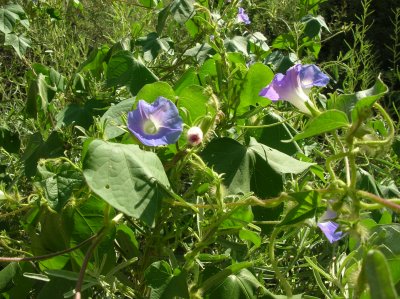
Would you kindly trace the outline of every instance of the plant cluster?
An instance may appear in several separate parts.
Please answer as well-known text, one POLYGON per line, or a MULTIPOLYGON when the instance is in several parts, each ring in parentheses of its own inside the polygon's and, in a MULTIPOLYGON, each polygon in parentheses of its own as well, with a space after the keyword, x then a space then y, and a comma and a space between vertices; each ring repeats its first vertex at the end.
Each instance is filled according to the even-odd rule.
POLYGON ((397 135, 399 127, 379 101, 395 93, 398 56, 399 9, 393 11, 394 32, 388 41, 392 76, 380 75, 368 37, 371 0, 363 0, 358 24, 331 27, 319 13, 324 0, 259 1, 255 0, 177 0, 97 1, 37 1, 6 3, 0 7, 0 70, 5 79, 0 84, 2 118, 0 122, 0 298, 149 298, 153 299, 328 298, 397 298, 400 290, 400 228, 397 215, 400 211, 399 172, 400 140, 397 135), (334 61, 319 61, 321 50, 327 40, 350 31, 354 38, 334 61))

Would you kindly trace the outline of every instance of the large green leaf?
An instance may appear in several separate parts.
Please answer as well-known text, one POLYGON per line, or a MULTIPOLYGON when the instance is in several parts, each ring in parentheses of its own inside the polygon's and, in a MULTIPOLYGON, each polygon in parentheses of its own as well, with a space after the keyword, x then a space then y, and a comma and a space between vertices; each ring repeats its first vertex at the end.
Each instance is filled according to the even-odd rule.
POLYGON ((100 121, 105 124, 103 137, 106 141, 117 137, 127 132, 119 126, 125 125, 125 120, 127 115, 129 111, 131 111, 133 106, 135 102, 135 98, 129 98, 115 105, 112 105, 104 114, 101 118, 100 121))
POLYGON ((194 0, 174 0, 171 5, 170 9, 171 13, 174 18, 178 23, 183 24, 191 18, 194 14, 195 13, 193 3, 194 5, 194 0))
POLYGON ((324 28, 328 31, 330 30, 329 29, 324 19, 321 15, 319 15, 315 17, 311 15, 307 15, 300 20, 305 24, 304 31, 305 35, 309 37, 309 38, 313 38, 319 36, 322 30, 322 28, 324 28))
POLYGON ((143 47, 144 56, 143 54, 143 56, 146 61, 151 61, 155 59, 161 51, 169 54, 173 54, 173 41, 169 38, 160 38, 156 32, 151 32, 153 33, 149 33, 146 37, 142 37, 137 40, 137 44, 143 47))
POLYGON ((368 114, 373 104, 378 100, 386 93, 388 92, 388 88, 379 77, 375 84, 372 88, 354 93, 355 94, 343 94, 338 96, 334 96, 329 100, 327 104, 329 109, 335 109, 340 110, 346 113, 348 117, 352 119, 353 122, 357 120, 360 115, 368 114))
POLYGON ((12 46, 17 53, 20 58, 25 55, 26 51, 27 48, 30 47, 30 40, 23 35, 19 35, 12 33, 7 33, 9 34, 5 34, 5 38, 4 45, 7 45, 12 46))
POLYGON ((204 88, 198 85, 189 85, 182 89, 179 94, 179 109, 186 109, 184 115, 188 117, 184 117, 185 123, 191 125, 193 121, 200 117, 205 116, 209 113, 214 114, 216 109, 209 103, 210 97, 204 88))
MULTIPOLYGON (((28 263, 20 263, 19 268, 17 274, 12 279, 13 288, 6 292, 2 292, 3 290, 0 285, 0 291, 5 297, 10 296, 7 298, 29 298, 30 294, 32 294, 32 290, 34 287, 35 281, 24 276, 23 273, 28 272, 35 272, 36 270, 32 264, 28 263)), ((7 282, 6 277, 2 277, 0 273, 0 284, 7 282)), ((11 265, 15 263, 8 264, 2 271, 8 267, 12 267, 11 265)))
POLYGON ((246 269, 242 269, 237 272, 232 269, 232 270, 228 268, 215 275, 223 277, 221 273, 225 271, 230 276, 225 276, 226 278, 220 283, 216 284, 216 287, 210 289, 210 291, 205 294, 205 299, 250 299, 257 298, 258 291, 265 289, 261 283, 257 279, 250 271, 246 269))
POLYGON ((264 116, 263 121, 260 125, 274 125, 269 127, 254 129, 250 130, 251 135, 255 138, 258 142, 273 148, 290 156, 293 156, 296 152, 301 152, 300 148, 295 141, 287 142, 282 142, 282 140, 289 140, 293 139, 293 135, 294 131, 289 124, 282 122, 285 120, 276 113, 270 112, 264 116))
POLYGON ((100 78, 100 74, 102 73, 104 66, 103 67, 104 61, 105 61, 110 49, 108 45, 103 45, 103 46, 93 49, 89 54, 87 58, 79 67, 77 72, 83 72, 90 71, 96 78, 100 78))
POLYGON ((46 76, 40 73, 36 79, 32 80, 29 84, 27 98, 26 111, 28 116, 36 118, 38 111, 47 111, 47 107, 50 101, 54 98, 55 92, 55 88, 51 87, 46 80, 46 76))
POLYGON ((39 64, 33 64, 33 70, 27 73, 27 77, 29 80, 26 109, 27 114, 31 117, 35 117, 39 111, 47 112, 47 108, 49 104, 54 98, 57 91, 64 91, 66 84, 65 79, 62 75, 52 68, 49 68, 43 65, 39 64))
POLYGON ((155 101, 158 97, 162 96, 172 101, 173 102, 175 102, 175 93, 173 89, 168 83, 160 81, 149 84, 147 84, 142 88, 140 90, 137 94, 136 98, 139 100, 144 100, 149 103, 151 103, 155 101))
MULTIPOLYGON (((61 215, 43 206, 39 215, 40 235, 34 230, 29 231, 31 242, 31 247, 33 255, 43 255, 60 251, 69 248, 69 239, 62 224, 61 215)), ((69 254, 65 254, 61 255, 58 255, 49 259, 44 260, 39 263, 40 268, 62 269, 67 264, 70 259, 69 254)))
POLYGON ((158 79, 141 61, 133 57, 133 54, 129 51, 119 51, 113 55, 108 63, 108 66, 106 79, 106 83, 108 87, 115 86, 127 86, 132 94, 136 96, 137 92, 145 85, 157 81, 158 79))
POLYGON ((177 94, 181 94, 179 93, 186 87, 192 85, 200 85, 200 81, 199 80, 198 75, 194 67, 189 67, 191 68, 187 69, 174 85, 174 89, 177 94))
POLYGON ((193 57, 201 64, 208 58, 216 53, 214 49, 207 43, 202 44, 196 43, 196 46, 185 51, 183 55, 185 56, 189 56, 193 57))
POLYGON ((14 278, 15 275, 16 277, 18 270, 18 263, 10 263, 0 271, 0 291, 1 293, 7 290, 7 288, 11 287, 12 286, 12 282, 14 278))
POLYGON ((280 225, 289 225, 297 223, 305 220, 306 219, 314 217, 320 206, 321 197, 319 193, 314 191, 308 191, 304 192, 299 192, 290 195, 297 201, 297 205, 290 210, 286 215, 284 219, 281 221, 280 225))
POLYGON ((20 21, 23 26, 27 27, 29 26, 29 22, 27 18, 26 17, 25 13, 21 6, 17 4, 10 4, 0 8, 0 31, 6 34, 10 33, 10 32, 14 31, 14 27, 17 21, 20 21))
POLYGON ((303 162, 295 159, 279 151, 257 142, 254 138, 250 138, 249 149, 253 151, 260 157, 268 163, 276 172, 281 173, 289 173, 296 174, 300 173, 304 171, 313 165, 313 163, 303 162))
POLYGON ((238 52, 248 56, 248 40, 246 37, 240 36, 234 36, 233 38, 225 39, 224 41, 224 45, 227 51, 229 52, 233 52, 237 53, 238 52))
POLYGON ((159 11, 157 20, 156 31, 158 35, 161 35, 164 28, 169 15, 170 15, 170 4, 169 4, 160 11, 159 11))
POLYGON ((63 208, 73 194, 73 191, 81 187, 84 181, 82 174, 75 166, 67 162, 49 160, 41 161, 38 166, 38 172, 41 178, 40 183, 45 192, 45 195, 50 207, 58 212, 63 208))
POLYGON ((24 160, 25 172, 26 176, 34 176, 37 170, 37 163, 40 158, 52 158, 59 157, 64 155, 64 142, 60 133, 53 131, 45 142, 39 132, 33 134, 29 136, 28 142, 24 153, 22 159, 24 160))
POLYGON ((400 280, 400 225, 397 223, 392 223, 394 224, 378 225, 374 226, 371 230, 371 235, 375 233, 377 234, 377 237, 373 239, 373 244, 376 244, 377 248, 384 254, 389 266, 393 282, 397 284, 400 280))
POLYGON ((164 261, 157 261, 150 265, 146 270, 144 274, 146 281, 151 288, 150 299, 167 299, 174 298, 177 296, 181 298, 189 298, 188 288, 186 280, 186 273, 177 268, 173 271, 168 263, 164 261))
POLYGON ((131 145, 111 143, 100 140, 94 140, 89 145, 83 161, 84 176, 90 188, 98 195, 112 206, 126 214, 140 219, 149 225, 152 225, 157 212, 159 211, 164 194, 163 190, 169 187, 169 182, 162 165, 156 154, 142 150, 136 145, 131 145))
POLYGON ((277 51, 274 51, 266 57, 265 63, 269 65, 272 65, 272 69, 277 73, 285 73, 287 69, 288 69, 292 66, 298 61, 298 57, 293 53, 288 54, 288 55, 284 54, 284 52, 279 50, 275 50, 277 51))
POLYGON ((386 259, 384 255, 378 250, 372 249, 367 254, 365 258, 363 268, 364 274, 369 285, 370 291, 371 299, 379 299, 383 298, 388 299, 398 299, 397 293, 390 275, 389 267, 386 259))
POLYGON ((307 125, 303 132, 296 135, 292 140, 298 140, 314 136, 332 131, 341 128, 348 127, 349 123, 348 118, 344 112, 337 110, 329 110, 322 113, 311 120, 307 125))
MULTIPOLYGON (((100 116, 108 105, 109 104, 102 101, 93 99, 85 102, 83 106, 73 103, 68 105, 56 115, 57 128, 61 128, 63 126, 69 126, 71 125, 76 126, 80 126, 87 129, 93 124, 94 117, 100 116)), ((107 131, 107 127, 108 123, 106 123, 105 131, 107 131)))
POLYGON ((215 171, 221 174, 224 173, 224 184, 228 187, 229 193, 234 194, 241 193, 245 194, 250 192, 250 181, 255 162, 255 154, 251 151, 248 152, 245 146, 234 140, 229 138, 215 138, 208 144, 201 154, 203 158, 210 166, 212 165, 215 171))
POLYGON ((272 102, 263 97, 259 96, 259 91, 267 85, 273 80, 274 74, 270 68, 265 65, 261 63, 256 63, 251 65, 246 75, 240 95, 240 103, 238 109, 239 114, 246 111, 244 109, 250 106, 255 106, 259 103, 262 103, 262 106, 267 106, 272 102))
POLYGON ((305 170, 312 165, 311 163, 301 162, 281 152, 259 143, 252 137, 248 147, 247 147, 232 139, 226 138, 216 138, 211 141, 204 150, 201 155, 206 162, 214 167, 218 173, 224 173, 224 182, 231 194, 242 193, 246 193, 251 191, 256 192, 258 188, 255 191, 251 186, 251 180, 256 179, 256 185, 262 185, 273 188, 274 184, 280 187, 281 183, 280 173, 299 173, 305 170))
POLYGON ((140 252, 139 251, 139 243, 136 239, 135 235, 131 228, 124 224, 120 224, 117 228, 116 237, 116 241, 118 242, 119 248, 124 257, 127 258, 131 259, 131 258, 139 256, 140 252))

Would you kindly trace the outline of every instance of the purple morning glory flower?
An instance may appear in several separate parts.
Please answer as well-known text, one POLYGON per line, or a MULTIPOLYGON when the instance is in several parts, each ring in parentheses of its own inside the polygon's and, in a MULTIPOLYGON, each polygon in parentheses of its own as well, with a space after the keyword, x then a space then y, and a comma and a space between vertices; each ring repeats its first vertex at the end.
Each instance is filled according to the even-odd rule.
POLYGON ((157 146, 171 144, 175 143, 179 138, 182 132, 182 120, 174 103, 163 97, 159 97, 151 104, 150 104, 140 99, 137 105, 137 109, 128 113, 128 128, 144 145, 151 146, 157 146))
POLYGON ((331 220, 337 217, 337 213, 330 209, 328 209, 321 217, 318 222, 317 225, 325 235, 329 241, 331 243, 335 242, 339 240, 346 235, 341 231, 338 231, 339 225, 339 224, 331 220))
POLYGON ((251 22, 248 15, 245 12, 243 8, 239 7, 237 17, 238 22, 242 22, 246 24, 247 25, 249 25, 251 22))
POLYGON ((316 65, 305 65, 297 64, 288 69, 285 75, 280 73, 276 74, 272 82, 258 94, 273 101, 283 100, 288 101, 296 107, 303 113, 310 114, 310 110, 306 106, 306 101, 309 105, 314 106, 308 95, 313 86, 318 86, 322 87, 327 85, 329 81, 329 77, 323 73, 321 71, 316 65))

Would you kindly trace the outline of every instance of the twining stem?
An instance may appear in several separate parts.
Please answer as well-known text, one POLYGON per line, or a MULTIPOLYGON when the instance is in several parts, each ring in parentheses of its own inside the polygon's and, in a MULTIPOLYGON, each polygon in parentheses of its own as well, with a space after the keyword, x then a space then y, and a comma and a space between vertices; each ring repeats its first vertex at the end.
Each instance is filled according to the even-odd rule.
POLYGON ((280 228, 276 227, 273 231, 270 238, 269 243, 268 251, 269 253, 269 257, 271 261, 272 265, 272 267, 279 282, 283 288, 288 298, 292 297, 292 292, 291 287, 288 282, 282 274, 279 269, 278 264, 275 258, 274 250, 274 246, 275 240, 277 236, 281 230, 280 228))
MULTIPOLYGON (((350 186, 351 184, 351 178, 349 161, 347 156, 345 156, 344 159, 346 176, 346 180, 347 186, 350 186)), ((343 153, 344 151, 345 153, 345 148, 339 137, 337 132, 335 131, 333 134, 334 138, 336 142, 340 147, 343 153)))
POLYGON ((329 174, 331 176, 331 180, 337 180, 335 172, 333 170, 332 165, 331 165, 334 160, 338 160, 348 156, 350 154, 346 152, 342 152, 337 154, 326 158, 326 162, 325 164, 329 174))
POLYGON ((390 143, 393 139, 394 138, 395 130, 394 125, 392 120, 383 107, 377 103, 375 103, 374 106, 381 114, 385 120, 388 126, 388 135, 385 139, 379 140, 359 141, 358 141, 354 144, 361 145, 382 145, 390 143))
POLYGON ((294 118, 298 116, 297 115, 288 118, 281 121, 270 124, 258 125, 237 125, 237 127, 244 128, 256 129, 261 128, 268 128, 280 125, 288 122, 289 120, 294 118))
POLYGON ((393 210, 398 213, 400 213, 400 205, 395 202, 392 200, 390 200, 384 199, 374 194, 362 190, 358 190, 355 194, 361 197, 367 198, 376 203, 389 208, 393 210))
POLYGON ((28 204, 29 205, 23 206, 20 208, 10 212, 6 213, 0 215, 0 218, 6 218, 10 216, 12 216, 19 213, 31 208, 32 208, 32 206, 28 204))
POLYGON ((75 299, 81 299, 81 291, 83 283, 85 273, 90 259, 95 249, 101 241, 105 235, 105 233, 103 232, 107 231, 103 229, 101 233, 96 235, 86 254, 80 270, 78 278, 75 289, 75 299))
POLYGON ((96 238, 97 238, 101 231, 98 232, 98 233, 83 241, 77 245, 73 247, 60 251, 44 255, 39 256, 25 257, 0 257, 0 262, 24 262, 37 261, 49 259, 56 256, 62 255, 66 253, 71 252, 83 246, 91 241, 96 238))

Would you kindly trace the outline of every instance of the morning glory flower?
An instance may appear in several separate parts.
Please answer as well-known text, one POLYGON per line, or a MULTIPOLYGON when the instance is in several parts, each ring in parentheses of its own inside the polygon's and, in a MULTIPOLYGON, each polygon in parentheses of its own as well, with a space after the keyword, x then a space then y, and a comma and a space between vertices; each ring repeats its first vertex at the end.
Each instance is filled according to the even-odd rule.
POLYGON ((339 224, 331 220, 335 218, 336 218, 337 214, 332 210, 328 209, 321 217, 318 222, 317 225, 325 235, 330 243, 336 242, 345 236, 342 231, 338 231, 339 225, 339 224))
POLYGON ((288 101, 296 107, 303 113, 310 114, 310 109, 306 106, 306 102, 313 108, 313 104, 308 95, 313 86, 317 86, 322 87, 327 85, 329 81, 329 77, 322 72, 316 65, 305 65, 297 64, 288 69, 285 75, 281 73, 276 74, 272 82, 258 94, 273 101, 283 100, 288 101))
POLYGON ((179 138, 182 132, 182 120, 174 103, 163 97, 159 97, 151 104, 150 104, 140 99, 137 105, 137 109, 128 113, 128 128, 137 138, 142 144, 149 146, 157 146, 171 144, 175 143, 179 138))
POLYGON ((237 17, 238 22, 242 22, 246 24, 247 25, 251 23, 249 17, 245 12, 243 8, 239 7, 237 17))

